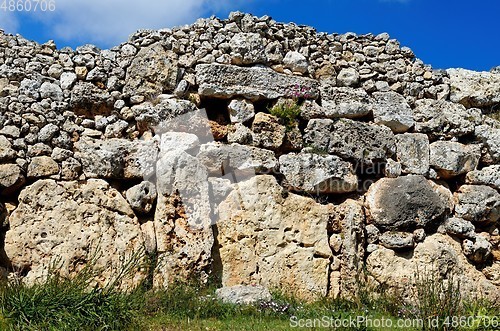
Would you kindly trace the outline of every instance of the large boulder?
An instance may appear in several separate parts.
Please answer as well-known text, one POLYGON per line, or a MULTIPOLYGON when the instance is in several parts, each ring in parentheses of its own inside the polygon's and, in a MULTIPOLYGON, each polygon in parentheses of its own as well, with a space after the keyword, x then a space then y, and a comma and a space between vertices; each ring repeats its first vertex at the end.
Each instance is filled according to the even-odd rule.
POLYGON ((363 263, 365 256, 366 239, 365 230, 365 211, 361 203, 352 199, 348 199, 343 203, 336 206, 330 214, 331 218, 329 226, 329 230, 333 232, 330 238, 330 245, 335 252, 336 248, 334 242, 339 241, 340 250, 332 260, 330 267, 330 286, 329 295, 332 297, 340 297, 352 300, 359 297, 360 293, 360 288, 359 284, 363 282, 363 263), (336 260, 340 260, 338 264, 336 260))
POLYGON ((395 92, 374 92, 373 97, 374 101, 372 106, 373 108, 374 122, 378 124, 382 124, 387 126, 394 132, 398 133, 405 132, 414 126, 413 111, 403 96, 395 92))
POLYGON ((425 177, 418 175, 409 175, 404 177, 392 178, 383 178, 373 184, 370 187, 366 195, 366 202, 373 224, 382 229, 391 230, 403 230, 412 229, 416 227, 425 227, 429 225, 436 225, 442 218, 446 211, 447 207, 443 199, 436 191, 430 183, 425 177))
MULTIPOLYGON (((91 179, 86 182, 57 182, 53 180, 40 180, 25 188, 19 195, 19 205, 9 217, 10 227, 5 236, 5 251, 13 268, 23 274, 25 281, 31 283, 43 280, 54 267, 64 275, 74 275, 88 263, 100 273, 96 281, 102 285, 113 280, 118 274, 124 262, 142 251, 144 243, 139 223, 132 210, 120 193, 104 181, 91 179)), ((136 285, 145 275, 139 272, 125 282, 124 285, 136 285)))
POLYGON ((427 134, 436 137, 444 137, 449 138, 467 135, 473 133, 476 125, 481 124, 482 115, 481 110, 474 108, 466 109, 463 105, 443 100, 423 99, 416 101, 415 105, 414 114, 415 124, 414 131, 427 134))
POLYGON ((463 218, 476 224, 495 224, 500 218, 500 193, 490 187, 481 185, 462 185, 454 195, 456 203, 455 212, 457 216, 463 218))
POLYGON ((81 138, 75 145, 75 158, 81 162, 84 174, 90 178, 115 178, 140 179, 149 177, 154 171, 154 167, 157 161, 158 149, 155 143, 152 141, 139 140, 131 141, 124 139, 113 138, 106 140, 98 140, 90 138, 81 138))
POLYGON ((327 295, 329 279, 329 265, 332 254, 328 241, 327 229, 330 211, 330 207, 316 203, 311 199, 293 194, 286 194, 274 177, 265 175, 255 177, 238 185, 238 189, 232 192, 225 201, 220 204, 219 209, 220 218, 217 224, 218 240, 218 255, 220 259, 223 286, 258 284, 271 288, 279 288, 305 299, 314 299, 327 295))
POLYGON ((152 97, 158 96, 164 91, 173 91, 176 86, 178 71, 176 55, 172 52, 165 50, 161 44, 155 43, 156 44, 141 48, 134 58, 127 70, 125 85, 123 88, 123 92, 131 96, 136 95, 142 95, 152 97))
POLYGON ((325 132, 330 138, 328 150, 330 153, 338 155, 346 159, 350 159, 361 164, 368 165, 372 165, 378 163, 384 163, 388 157, 392 156, 395 152, 395 142, 394 135, 388 127, 360 122, 347 119, 340 119, 332 125, 331 132, 325 132))
POLYGON ((500 288, 494 285, 479 271, 469 262, 462 252, 461 244, 458 240, 442 234, 434 234, 426 238, 423 242, 418 244, 413 251, 406 254, 400 254, 391 249, 380 247, 367 257, 366 268, 373 285, 383 286, 391 291, 402 295, 407 301, 414 302, 416 293, 416 285, 418 282, 422 286, 433 286, 440 282, 453 280, 460 283, 460 292, 463 297, 474 300, 481 296, 495 303, 500 303, 500 288))
POLYGON ((477 145, 465 145, 457 142, 445 141, 437 141, 430 144, 430 165, 436 169, 439 175, 443 178, 449 178, 475 170, 478 165, 481 154, 477 145))
POLYGON ((451 101, 460 103, 469 108, 474 107, 485 108, 500 103, 500 95, 498 92, 500 89, 500 74, 488 72, 479 72, 463 69, 448 69, 447 72, 450 77, 450 97, 451 101))
POLYGON ((297 97, 306 97, 312 99, 316 99, 319 95, 319 83, 315 80, 302 77, 282 74, 278 73, 271 69, 262 67, 241 67, 229 65, 217 64, 201 64, 196 67, 196 80, 199 86, 198 93, 203 96, 212 97, 224 98, 228 99, 236 96, 241 96, 251 100, 268 99, 276 99, 282 97, 290 98, 297 97))
POLYGON ((287 183, 291 190, 319 194, 342 193, 355 191, 358 187, 358 179, 350 163, 345 161, 334 155, 321 155, 309 153, 302 153, 298 154, 290 153, 281 156, 279 159, 280 167, 280 172, 284 174, 287 183))
POLYGON ((429 140, 426 134, 412 133, 401 134, 396 135, 397 160, 401 165, 403 173, 410 174, 426 175, 429 170, 429 140))

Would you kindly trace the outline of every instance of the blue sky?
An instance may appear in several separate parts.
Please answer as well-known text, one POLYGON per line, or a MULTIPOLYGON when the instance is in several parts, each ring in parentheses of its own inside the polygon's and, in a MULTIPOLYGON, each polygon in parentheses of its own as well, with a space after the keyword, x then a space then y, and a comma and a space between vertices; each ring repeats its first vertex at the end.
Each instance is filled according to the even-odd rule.
MULTIPOLYGON (((460 67, 477 70, 488 70, 500 64, 500 0, 480 0, 474 1, 452 0, 325 0, 321 1, 241 0, 39 0, 43 2, 53 1, 54 11, 21 12, 11 11, 7 8, 0 8, 0 28, 9 33, 20 33, 25 37, 42 43, 53 38, 58 47, 69 46, 74 47, 87 43, 93 43, 103 48, 108 48, 126 40, 133 31, 142 28, 160 28, 192 23, 199 17, 214 15, 224 18, 233 10, 249 12, 259 16, 267 14, 279 21, 310 25, 323 32, 389 33, 391 37, 399 39, 403 45, 412 48, 418 57, 435 68, 460 67)), ((0 6, 6 1, 7 7, 9 0, 0 0, 0 6)), ((20 0, 25 3, 38 0, 20 0)))

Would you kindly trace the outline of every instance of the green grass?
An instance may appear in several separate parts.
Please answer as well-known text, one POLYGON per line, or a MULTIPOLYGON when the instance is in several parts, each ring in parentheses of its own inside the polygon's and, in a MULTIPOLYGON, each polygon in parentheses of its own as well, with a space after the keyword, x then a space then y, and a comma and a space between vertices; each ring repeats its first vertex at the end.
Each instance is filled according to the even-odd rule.
MULTIPOLYGON (((445 316, 471 316, 474 323, 468 330, 489 330, 483 322, 500 314, 499 307, 480 300, 468 302, 461 300, 459 283, 451 281, 446 285, 440 283, 431 274, 420 273, 416 280, 415 295, 417 299, 413 304, 404 303, 400 297, 383 290, 375 297, 370 289, 360 290, 359 297, 351 301, 325 298, 310 303, 279 293, 274 293, 271 301, 245 306, 239 306, 221 302, 215 295, 215 286, 200 285, 194 282, 173 284, 167 289, 153 289, 145 283, 128 293, 120 291, 119 281, 115 280, 103 288, 91 286, 95 274, 88 267, 72 279, 64 278, 53 271, 43 284, 28 286, 18 281, 11 281, 0 286, 0 330, 155 330, 291 330, 291 319, 306 321, 318 321, 325 316, 339 320, 360 316, 371 319, 391 320, 395 325, 398 318, 429 318, 440 317, 440 326, 424 330, 466 330, 445 326, 445 316)), ((359 327, 358 330, 384 330, 383 327, 359 327)), ((127 267, 128 271, 120 273, 119 279, 134 269, 127 267)), ((421 330, 418 328, 407 328, 404 330, 421 330)), ((303 330, 316 328, 299 328, 303 330)))
POLYGON ((270 114, 279 118, 282 120, 284 125, 286 126, 287 130, 291 130, 294 126, 297 120, 297 118, 301 112, 301 107, 296 100, 288 99, 279 102, 275 104, 272 108, 268 109, 270 114))

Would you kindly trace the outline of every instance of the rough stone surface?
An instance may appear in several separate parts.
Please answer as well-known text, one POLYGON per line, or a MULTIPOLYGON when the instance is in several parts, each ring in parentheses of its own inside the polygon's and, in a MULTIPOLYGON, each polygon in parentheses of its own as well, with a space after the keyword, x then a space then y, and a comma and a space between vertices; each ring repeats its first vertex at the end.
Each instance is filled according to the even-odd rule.
POLYGON ((498 92, 500 89, 500 74, 484 72, 476 72, 464 69, 448 69, 447 72, 450 77, 450 99, 454 102, 460 103, 469 108, 472 107, 486 107, 500 103, 500 96, 498 92))
POLYGON ((464 253, 473 263, 481 265, 488 261, 491 256, 492 246, 490 242, 482 235, 477 235, 473 240, 465 239, 462 244, 462 249, 464 253))
POLYGON ((149 213, 152 209, 154 203, 157 197, 156 188, 154 184, 145 180, 144 182, 134 186, 127 190, 126 195, 127 200, 133 210, 142 213, 149 213))
POLYGON ((322 107, 309 107, 305 108, 301 115, 305 118, 334 118, 338 117, 353 118, 358 118, 368 115, 372 110, 371 100, 366 92, 361 89, 356 89, 349 87, 336 87, 323 81, 322 80, 320 87, 322 102, 322 107))
POLYGON ((240 123, 236 123, 233 130, 230 130, 227 137, 228 143, 236 143, 246 145, 252 145, 253 143, 253 131, 244 125, 240 123))
POLYGON ((225 145, 225 144, 214 142, 201 146, 197 158, 208 170, 209 174, 219 176, 229 173, 236 170, 236 175, 240 174, 246 177, 245 173, 255 174, 255 172, 263 172, 271 170, 278 166, 278 162, 273 152, 268 150, 236 144, 225 145))
POLYGON ((414 112, 415 126, 414 131, 424 133, 436 137, 442 137, 449 138, 467 135, 473 133, 476 125, 480 125, 481 121, 482 115, 480 110, 475 108, 467 109, 462 105, 442 100, 423 99, 416 101, 414 112))
POLYGON ((109 92, 105 90, 100 89, 93 84, 86 82, 78 81, 72 89, 69 104, 76 112, 86 114, 107 114, 112 107, 114 101, 109 92))
POLYGON ((334 121, 329 119, 313 119, 309 120, 307 126, 304 131, 304 143, 308 148, 313 148, 317 151, 321 151, 324 153, 328 153, 329 146, 334 123, 334 121))
POLYGON ((487 185, 500 190, 500 165, 494 165, 492 166, 486 167, 480 170, 476 170, 468 172, 466 177, 466 181, 468 184, 487 185))
POLYGON ((275 116, 260 112, 256 114, 256 115, 252 125, 252 130, 254 133, 253 137, 255 145, 257 146, 274 150, 278 149, 283 143, 285 137, 286 131, 286 127, 280 123, 278 118, 275 116))
POLYGON ((248 181, 238 184, 238 191, 233 191, 219 207, 220 220, 217 224, 218 230, 219 253, 222 265, 222 282, 225 287, 244 284, 257 284, 265 286, 282 288, 303 298, 312 299, 318 296, 326 296, 328 290, 329 268, 329 260, 332 254, 328 242, 327 230, 329 207, 315 203, 312 199, 290 194, 286 198, 273 176, 256 176, 248 181), (253 229, 261 229, 258 233, 253 229))
POLYGON ((245 64, 266 63, 266 56, 265 51, 264 42, 260 34, 256 33, 237 33, 230 39, 229 44, 232 52, 231 55, 233 64, 245 64))
POLYGON ((408 174, 426 175, 429 170, 429 155, 430 151, 429 146, 429 140, 426 134, 410 133, 403 134, 399 134, 395 136, 396 139, 397 159, 401 166, 403 173, 408 174))
POLYGON ((500 194, 495 190, 488 186, 474 185, 462 185, 455 194, 455 201, 456 203, 455 212, 457 216, 465 219, 477 224, 485 223, 490 224, 496 223, 500 217, 500 194))
POLYGON ((497 127, 487 126, 489 125, 483 125, 476 127, 474 134, 480 141, 484 143, 488 151, 490 160, 488 161, 491 163, 496 163, 500 162, 500 122, 495 122, 498 123, 497 127))
POLYGON ((211 262, 211 251, 214 240, 212 229, 211 210, 209 195, 208 171, 197 158, 182 150, 175 150, 166 153, 162 153, 156 168, 158 200, 154 218, 155 238, 159 263, 155 271, 153 283, 157 286, 167 286, 175 280, 180 279, 196 278, 203 282, 207 280, 207 269, 211 262))
POLYGON ((297 154, 291 153, 279 157, 280 168, 280 172, 283 173, 291 190, 318 194, 341 193, 351 192, 356 190, 358 186, 358 179, 349 162, 342 161, 339 157, 332 155, 322 155, 306 153, 297 154))
POLYGON ((404 97, 397 93, 393 92, 376 92, 372 94, 374 99, 373 109, 374 121, 378 124, 382 124, 387 126, 394 132, 398 133, 405 132, 414 126, 413 112, 404 97))
POLYGON ((245 99, 235 99, 230 102, 228 106, 230 117, 231 123, 242 123, 251 120, 255 116, 255 112, 253 104, 249 101, 245 99))
POLYGON ((296 89, 298 85, 306 89, 309 97, 313 99, 317 98, 319 94, 319 84, 314 80, 302 77, 280 74, 270 69, 259 67, 239 67, 217 64, 201 64, 196 67, 196 79, 199 85, 198 93, 203 96, 207 96, 223 98, 230 98, 236 96, 241 96, 251 100, 268 99, 274 99, 282 97, 296 97, 297 91, 296 89))
POLYGON ((478 295, 482 295, 494 302, 500 302, 500 293, 495 285, 491 284, 482 273, 469 263, 461 251, 461 244, 447 235, 435 234, 426 238, 423 242, 418 244, 413 251, 406 256, 402 256, 389 249, 380 247, 369 255, 366 262, 367 271, 370 275, 370 280, 375 284, 388 286, 392 291, 401 293, 409 301, 414 300, 416 279, 415 275, 419 274, 423 277, 435 277, 436 281, 446 281, 451 277, 460 282, 461 293, 464 297, 473 299, 478 295), (424 269, 426 274, 421 274, 424 269))
POLYGON ((5 161, 13 159, 16 157, 16 151, 12 149, 12 145, 9 140, 5 137, 1 135, 0 136, 0 161, 5 161))
POLYGON ((371 186, 366 195, 366 203, 373 221, 373 224, 382 229, 393 230, 404 230, 416 227, 423 227, 438 222, 446 211, 446 207, 439 195, 434 190, 427 180, 423 176, 415 175, 409 175, 404 177, 394 178, 382 178, 371 186))
POLYGON ((20 187, 26 181, 18 165, 14 164, 0 164, 0 194, 8 194, 14 191, 20 187))
POLYGON ((452 235, 457 236, 461 238, 471 238, 471 239, 475 238, 475 227, 471 222, 461 218, 456 217, 452 217, 447 219, 440 227, 441 231, 452 235))
POLYGON ((341 119, 332 125, 332 131, 325 134, 331 134, 328 150, 330 153, 335 154, 347 159, 352 159, 360 163, 370 165, 375 163, 382 162, 395 153, 395 141, 394 136, 390 129, 386 127, 359 122, 346 119, 341 119))
MULTIPOLYGON (((365 221, 365 213, 361 204, 353 200, 349 199, 335 208, 333 219, 330 226, 336 223, 340 226, 341 230, 342 244, 342 252, 340 264, 340 296, 347 299, 353 299, 359 296, 359 282, 364 281, 362 274, 363 265, 359 262, 364 260, 366 243, 364 227, 365 221)), ((333 295, 335 281, 331 281, 330 290, 330 295, 333 295)), ((330 275, 330 279, 336 280, 334 271, 330 275)))
POLYGON ((304 74, 308 71, 308 63, 306 57, 300 53, 295 51, 289 51, 285 56, 283 60, 284 66, 289 69, 293 72, 304 74))
POLYGON ((444 178, 449 178, 475 170, 479 162, 480 152, 476 146, 464 145, 458 142, 442 141, 438 141, 430 144, 430 165, 435 168, 440 176, 444 178))
MULTIPOLYGON (((0 31, 0 225, 11 242, 22 239, 29 243, 9 255, 26 257, 37 267, 23 266, 18 275, 36 278, 60 252, 74 271, 83 267, 90 251, 88 237, 102 238, 111 244, 105 254, 109 261, 120 261, 119 252, 128 252, 129 234, 142 236, 137 245, 160 262, 147 277, 154 287, 167 286, 177 278, 206 282, 211 275, 238 285, 261 284, 276 290, 294 289, 301 298, 314 299, 323 296, 359 299, 359 285, 367 283, 367 259, 379 253, 382 261, 371 261, 378 284, 390 291, 404 285, 404 279, 391 276, 400 266, 404 275, 415 275, 416 267, 437 265, 444 276, 451 265, 466 279, 465 294, 490 289, 497 292, 500 281, 500 237, 498 225, 500 138, 498 70, 482 73, 460 70, 436 70, 420 61, 411 50, 385 34, 319 34, 313 28, 240 13, 231 13, 227 19, 200 19, 192 25, 159 30, 140 30, 120 45, 103 50, 92 45, 59 49, 52 41, 43 45, 0 31), (301 108, 294 122, 285 113, 273 118, 270 107, 285 102, 301 108), (22 215, 24 220, 9 229, 10 215, 22 215), (133 222, 132 230, 118 228, 122 219, 133 222), (38 246, 52 247, 45 256, 33 252, 38 246), (52 230, 35 233, 38 223, 49 224, 52 230), (302 197, 289 192, 291 182, 300 189, 302 197), (33 191, 41 181, 51 187, 33 191), (118 212, 105 204, 124 206, 118 212), (311 192, 326 184, 326 192, 311 192), (219 228, 219 219, 228 221, 219 228)), ((2 253, 0 257, 0 279, 15 271, 2 253)), ((112 272, 105 272, 99 282, 105 281, 112 272)), ((137 269, 138 281, 145 270, 137 269)))
MULTIPOLYGON (((22 191, 19 197, 19 205, 9 218, 10 228, 5 237, 5 251, 15 270, 26 272, 25 281, 31 283, 43 280, 52 265, 56 262, 63 275, 73 275, 82 268, 91 256, 97 256, 94 267, 101 271, 96 282, 102 285, 113 280, 123 262, 120 258, 130 258, 131 254, 139 252, 143 245, 143 239, 139 224, 132 210, 119 192, 111 188, 104 180, 90 180, 86 183, 70 182, 56 182, 52 180, 39 180, 22 191)), ((127 279, 124 285, 137 284, 144 275, 138 272, 132 279, 127 279)))
POLYGON ((412 233, 404 232, 400 232, 391 231, 383 233, 379 236, 379 240, 381 245, 387 248, 398 250, 410 249, 414 247, 414 241, 412 233))
POLYGON ((237 304, 239 305, 244 304, 255 304, 261 302, 270 301, 272 298, 271 294, 268 289, 262 286, 253 286, 235 285, 237 286, 225 287, 216 290, 216 295, 218 299, 226 303, 237 304))
POLYGON ((338 86, 356 87, 359 83, 360 76, 356 69, 352 68, 345 68, 340 71, 337 77, 337 82, 338 86))
POLYGON ((59 168, 58 164, 54 160, 47 156, 37 156, 32 159, 28 167, 27 174, 28 178, 35 178, 46 177, 51 175, 55 175, 59 173, 59 168))
POLYGON ((124 88, 124 92, 130 95, 143 95, 156 96, 160 94, 165 90, 173 91, 176 87, 177 73, 178 69, 174 54, 166 50, 158 43, 141 49, 135 57, 127 71, 126 82, 124 88))
POLYGON ((151 141, 131 141, 123 139, 96 140, 87 138, 81 140, 75 144, 75 158, 81 162, 85 176, 92 178, 115 178, 142 179, 154 172, 154 166, 157 160, 157 146, 151 141))

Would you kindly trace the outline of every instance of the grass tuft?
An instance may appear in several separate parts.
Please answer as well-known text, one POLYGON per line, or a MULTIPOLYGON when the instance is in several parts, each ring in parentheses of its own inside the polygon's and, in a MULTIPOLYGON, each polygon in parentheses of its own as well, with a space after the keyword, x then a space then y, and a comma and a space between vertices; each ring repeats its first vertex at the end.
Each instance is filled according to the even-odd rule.
MULTIPOLYGON (((484 300, 464 301, 460 294, 460 284, 454 276, 448 276, 448 281, 443 283, 432 273, 418 273, 415 280, 415 301, 409 303, 396 293, 382 289, 374 296, 375 288, 360 287, 356 298, 351 300, 323 298, 313 302, 306 302, 281 292, 274 292, 271 300, 240 306, 221 302, 215 295, 216 286, 201 284, 195 281, 173 283, 167 288, 152 288, 151 277, 146 277, 145 282, 132 291, 121 291, 121 279, 134 272, 135 262, 123 263, 123 271, 117 272, 117 278, 102 287, 94 286, 95 272, 91 266, 86 267, 73 278, 63 277, 54 269, 42 284, 27 285, 18 280, 12 280, 0 286, 0 330, 148 330, 290 330, 291 319, 321 319, 326 316, 330 319, 346 319, 361 316, 377 319, 391 319, 395 323, 398 318, 425 319, 439 317, 441 323, 435 330, 461 330, 445 324, 448 316, 470 316, 472 322, 470 330, 488 330, 487 323, 499 315, 499 308, 484 300)), ((151 272, 155 270, 155 258, 149 260, 151 272)), ((359 285, 366 285, 363 277, 357 274, 359 285)), ((144 261, 137 254, 131 260, 144 261)), ((362 330, 381 330, 376 328, 367 327, 362 330)), ((422 330, 418 328, 409 330, 422 330)))
POLYGON ((283 123, 289 131, 293 128, 297 121, 297 117, 301 114, 301 107, 296 100, 290 99, 286 99, 288 100, 283 100, 276 103, 273 107, 268 110, 270 114, 279 118, 283 121, 283 123))

